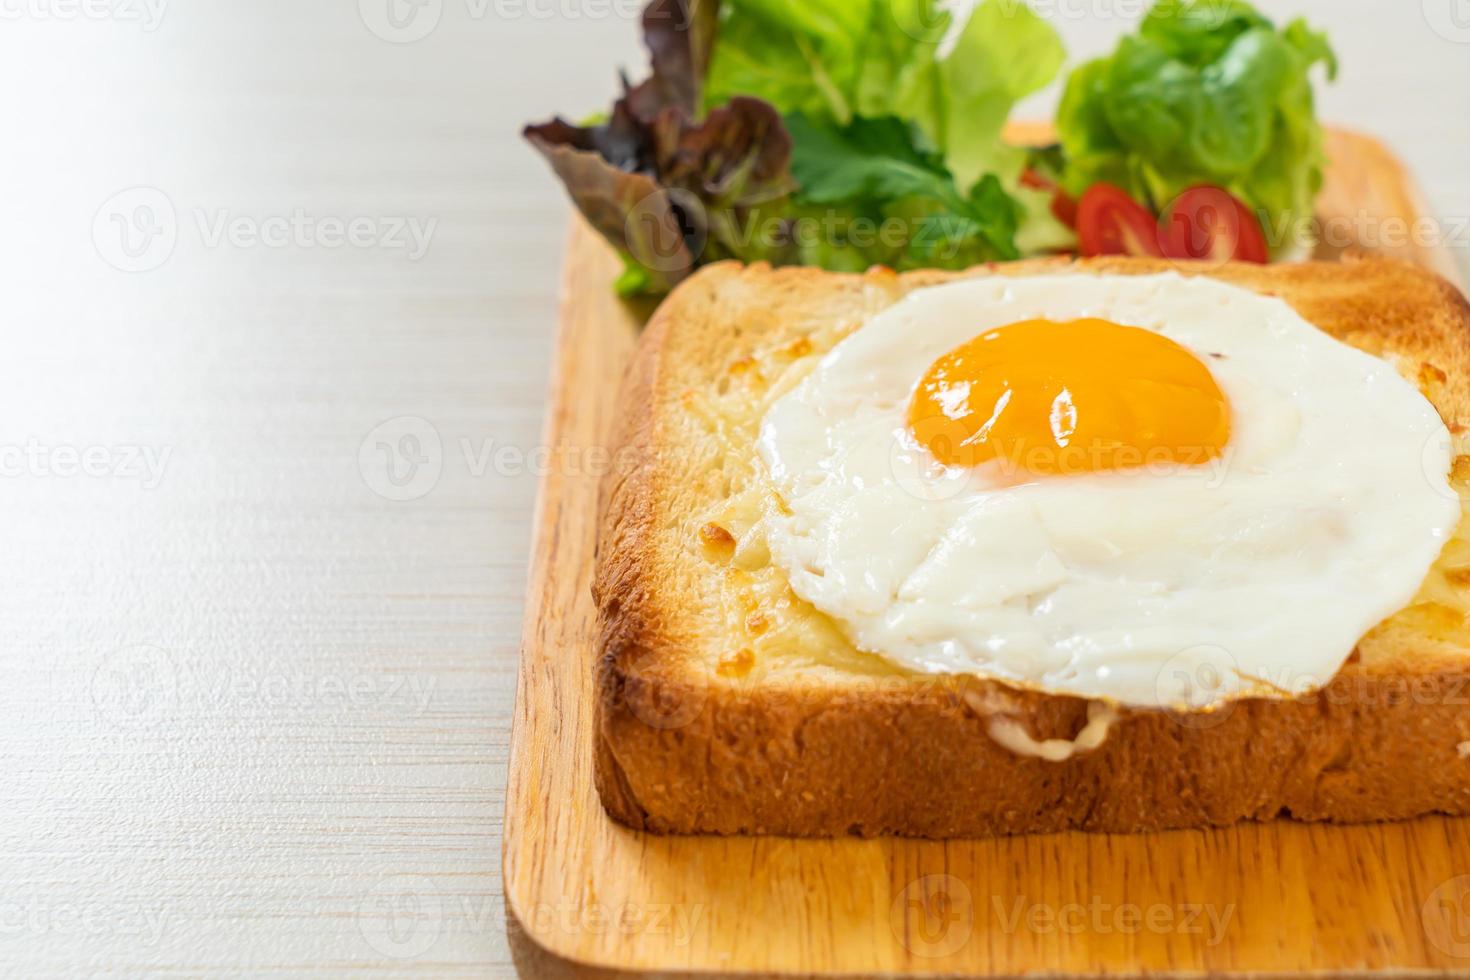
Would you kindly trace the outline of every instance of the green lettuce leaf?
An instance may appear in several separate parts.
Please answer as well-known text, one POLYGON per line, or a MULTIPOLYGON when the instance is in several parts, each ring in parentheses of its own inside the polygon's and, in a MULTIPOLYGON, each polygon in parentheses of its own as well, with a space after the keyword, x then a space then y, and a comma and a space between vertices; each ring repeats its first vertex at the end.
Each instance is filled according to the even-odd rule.
POLYGON ((1065 59, 1065 49, 1055 31, 1019 0, 991 0, 978 6, 961 31, 950 54, 934 66, 943 108, 933 124, 919 123, 944 152, 947 165, 961 186, 970 186, 986 173, 996 174, 1009 189, 1015 186, 1025 160, 1024 152, 1003 142, 1001 133, 1015 103, 1054 81, 1065 59))
POLYGON ((844 125, 856 115, 879 116, 891 112, 898 79, 916 60, 931 59, 933 50, 949 28, 950 16, 937 8, 933 0, 784 0, 723 0, 704 95, 705 107, 712 107, 740 94, 764 99, 783 112, 827 116, 844 125))
POLYGON ((899 269, 930 267, 957 268, 980 262, 1018 258, 1014 242, 1021 210, 992 174, 962 192, 938 154, 925 148, 910 124, 894 117, 854 118, 845 127, 830 119, 795 114, 785 119, 793 140, 792 172, 801 188, 795 197, 798 233, 794 237, 800 262, 835 268, 862 268, 877 264, 899 269), (800 235, 800 222, 821 218, 822 235, 800 235))
POLYGON ((1065 56, 1057 33, 1020 0, 983 0, 944 49, 954 25, 951 13, 931 0, 724 0, 704 93, 706 108, 741 93, 763 99, 785 114, 798 114, 846 126, 856 118, 896 117, 915 125, 938 151, 961 189, 969 190, 987 173, 997 174, 1007 188, 1014 187, 1024 156, 1002 142, 1001 131, 1014 103, 1054 80, 1065 56))
POLYGON ((1157 211, 1188 187, 1202 183, 1221 185, 1261 213, 1272 238, 1310 218, 1312 203, 1321 184, 1324 159, 1310 76, 1312 67, 1323 63, 1332 78, 1337 64, 1325 37, 1298 19, 1280 30, 1248 4, 1237 0, 1158 0, 1134 35, 1123 38, 1112 55, 1080 65, 1070 76, 1058 111, 1057 128, 1067 160, 1060 177, 1067 190, 1077 195, 1099 180, 1117 184, 1157 211))

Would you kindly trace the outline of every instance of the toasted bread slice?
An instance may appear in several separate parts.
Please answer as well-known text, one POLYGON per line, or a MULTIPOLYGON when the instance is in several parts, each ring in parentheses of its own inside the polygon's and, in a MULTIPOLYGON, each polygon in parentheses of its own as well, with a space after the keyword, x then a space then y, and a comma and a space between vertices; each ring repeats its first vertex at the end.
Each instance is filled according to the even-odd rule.
POLYGON ((794 595, 750 528, 759 519, 756 436, 764 411, 843 336, 912 289, 967 276, 1085 273, 1210 275, 1287 301, 1307 320, 1349 344, 1389 360, 1434 403, 1456 440, 1452 486, 1470 501, 1470 457, 1461 436, 1470 420, 1470 307, 1454 287, 1417 267, 1379 260, 1268 266, 1209 266, 1131 259, 1028 261, 957 273, 839 275, 813 270, 715 264, 680 287, 657 311, 628 374, 614 431, 615 464, 604 485, 595 590, 600 616, 595 777, 606 810, 627 825, 657 832, 725 834, 979 836, 1072 829, 1117 832, 1214 825, 1276 817, 1351 822, 1470 812, 1470 525, 1464 520, 1411 604, 1368 633, 1330 686, 1306 697, 1245 699, 1206 713, 1124 709, 1100 712, 1083 698, 1020 689, 980 677, 915 675, 853 648, 833 622, 794 595))

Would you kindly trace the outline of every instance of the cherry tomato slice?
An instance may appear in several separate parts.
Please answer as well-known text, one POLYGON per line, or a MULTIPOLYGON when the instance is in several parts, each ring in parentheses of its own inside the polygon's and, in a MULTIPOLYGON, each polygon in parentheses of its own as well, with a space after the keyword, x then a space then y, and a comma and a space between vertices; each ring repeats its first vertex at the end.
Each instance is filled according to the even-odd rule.
POLYGON ((1050 208, 1053 215, 1063 224, 1075 230, 1078 219, 1078 202, 1058 187, 1052 197, 1050 208))
POLYGON ((1021 173, 1020 182, 1022 186, 1034 189, 1051 191, 1053 195, 1050 204, 1051 213, 1067 227, 1075 229, 1077 221, 1077 202, 1053 181, 1034 169, 1028 167, 1021 173))
POLYGON ((1107 183, 1093 184, 1082 196, 1077 206, 1077 225, 1081 254, 1085 257, 1104 255, 1162 256, 1158 224, 1150 212, 1132 199, 1122 189, 1107 183))
POLYGON ((1180 194, 1165 211, 1162 239, 1165 256, 1186 259, 1203 259, 1218 262, 1237 260, 1264 264, 1269 261, 1269 252, 1259 219, 1245 204, 1225 190, 1216 186, 1200 185, 1189 189, 1180 194))

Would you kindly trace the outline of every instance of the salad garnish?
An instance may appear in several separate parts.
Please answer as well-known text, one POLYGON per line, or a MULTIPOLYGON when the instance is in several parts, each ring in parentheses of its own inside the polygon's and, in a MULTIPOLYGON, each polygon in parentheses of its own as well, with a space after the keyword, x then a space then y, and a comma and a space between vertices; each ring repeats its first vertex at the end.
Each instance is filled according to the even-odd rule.
POLYGON ((577 125, 558 119, 525 128, 526 138, 545 156, 590 224, 620 250, 626 267, 616 286, 622 294, 666 292, 702 264, 723 259, 810 265, 836 270, 950 268, 1060 251, 1267 260, 1266 235, 1278 246, 1300 237, 1322 178, 1322 141, 1309 74, 1319 63, 1335 74, 1336 62, 1324 37, 1298 19, 1280 30, 1243 0, 1161 0, 1111 55, 1081 65, 1069 74, 1056 121, 1057 144, 1045 147, 1012 147, 1001 136, 1015 103, 1056 80, 1066 56, 1057 33, 1021 0, 984 0, 965 18, 930 0, 652 0, 641 17, 652 72, 636 86, 623 79, 621 93, 608 112, 577 125))

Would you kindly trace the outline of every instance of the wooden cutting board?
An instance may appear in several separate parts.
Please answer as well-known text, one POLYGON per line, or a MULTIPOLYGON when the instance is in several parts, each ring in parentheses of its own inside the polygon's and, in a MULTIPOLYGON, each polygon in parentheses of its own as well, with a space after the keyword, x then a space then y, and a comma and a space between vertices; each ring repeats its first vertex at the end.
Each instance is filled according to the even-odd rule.
MULTIPOLYGON (((1136 836, 1064 834, 975 841, 661 837, 629 831, 606 818, 592 787, 591 763, 593 606, 590 595, 597 473, 620 374, 648 311, 617 302, 609 288, 618 266, 610 250, 578 220, 570 235, 546 439, 554 464, 541 484, 516 706, 504 836, 505 909, 517 961, 525 976, 634 977, 695 974, 835 976, 885 974, 961 976, 1158 974, 1470 974, 1470 819, 1427 819, 1397 824, 1339 827, 1286 822, 1136 836)), ((1329 133, 1330 173, 1318 209, 1327 227, 1357 228, 1356 242, 1455 275, 1451 255, 1412 229, 1424 206, 1412 182, 1390 151, 1365 136, 1329 133)), ((1028 128, 1017 139, 1040 138, 1045 131, 1028 128)))

